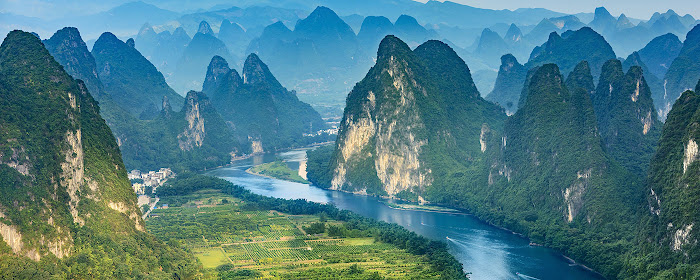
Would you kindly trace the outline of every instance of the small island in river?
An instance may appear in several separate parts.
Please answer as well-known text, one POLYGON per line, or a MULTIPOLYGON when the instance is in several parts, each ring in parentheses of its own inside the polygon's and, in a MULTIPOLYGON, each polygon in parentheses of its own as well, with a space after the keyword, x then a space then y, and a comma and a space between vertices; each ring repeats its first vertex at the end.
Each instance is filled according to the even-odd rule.
POLYGON ((309 182, 300 176, 297 171, 290 168, 284 161, 280 160, 275 160, 277 161, 262 164, 251 167, 246 172, 257 175, 283 180, 295 182, 300 183, 308 184, 309 182))

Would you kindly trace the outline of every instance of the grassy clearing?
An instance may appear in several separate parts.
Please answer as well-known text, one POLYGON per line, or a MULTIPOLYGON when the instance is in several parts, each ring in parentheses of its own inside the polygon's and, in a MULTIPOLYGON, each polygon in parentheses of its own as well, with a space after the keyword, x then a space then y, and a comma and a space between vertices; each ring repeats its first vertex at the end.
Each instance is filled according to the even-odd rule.
POLYGON ((221 248, 217 248, 211 247, 213 248, 198 248, 197 250, 193 250, 194 255, 199 259, 205 269, 214 268, 224 264, 231 263, 221 250, 221 248))

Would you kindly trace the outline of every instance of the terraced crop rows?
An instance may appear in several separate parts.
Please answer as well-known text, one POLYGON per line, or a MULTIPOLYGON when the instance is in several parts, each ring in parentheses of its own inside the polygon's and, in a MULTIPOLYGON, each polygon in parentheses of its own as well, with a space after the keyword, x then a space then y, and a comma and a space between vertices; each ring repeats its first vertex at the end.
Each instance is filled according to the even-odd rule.
POLYGON ((261 243, 244 243, 243 246, 247 252, 248 256, 253 260, 277 259, 282 260, 305 260, 318 259, 319 257, 312 250, 304 249, 268 249, 262 246, 261 243))

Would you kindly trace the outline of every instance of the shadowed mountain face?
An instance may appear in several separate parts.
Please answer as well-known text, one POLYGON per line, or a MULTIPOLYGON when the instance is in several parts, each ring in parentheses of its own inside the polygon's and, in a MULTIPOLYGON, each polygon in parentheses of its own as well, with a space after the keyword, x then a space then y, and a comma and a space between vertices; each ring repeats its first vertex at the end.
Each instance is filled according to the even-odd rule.
POLYGON ((171 32, 167 30, 157 34, 148 26, 139 33, 135 40, 135 46, 137 50, 157 67, 166 78, 166 80, 171 79, 178 60, 191 40, 191 38, 181 26, 171 32))
POLYGON ((579 241, 585 236, 595 239, 599 253, 611 256, 604 261, 599 258, 587 258, 603 275, 616 275, 618 266, 623 262, 614 248, 620 244, 599 240, 602 236, 631 234, 630 228, 636 225, 630 220, 641 201, 639 185, 627 171, 607 156, 598 133, 593 105, 589 97, 593 87, 593 78, 585 61, 574 68, 565 83, 556 65, 546 64, 536 69, 529 80, 527 98, 516 113, 506 122, 503 144, 503 160, 492 172, 494 187, 500 197, 492 208, 501 205, 507 209, 505 213, 529 213, 533 224, 548 224, 547 228, 556 231, 560 230, 567 231, 573 224, 579 231, 570 234, 579 238, 554 241, 552 245, 574 251, 578 248, 586 248, 586 241, 579 241))
POLYGON ((195 89, 200 89, 202 85, 202 80, 201 75, 206 72, 207 66, 212 57, 217 55, 229 59, 234 59, 223 41, 217 38, 206 21, 202 21, 198 31, 186 47, 177 63, 175 70, 171 79, 171 83, 177 92, 184 92, 195 89))
MULTIPOLYGON (((648 188, 645 193, 648 199, 647 210, 650 214, 647 218, 641 245, 645 247, 647 256, 652 260, 662 259, 671 263, 682 263, 697 264, 698 258, 697 232, 695 223, 699 223, 700 214, 697 207, 698 194, 698 150, 697 142, 700 135, 698 129, 700 110, 699 82, 694 91, 686 91, 676 101, 666 119, 657 151, 651 162, 648 188)), ((634 270, 628 272, 630 276, 636 273, 643 275, 653 273, 651 269, 642 271, 634 270)), ((669 268, 673 273, 681 273, 681 268, 669 268)))
POLYGON ((527 70, 524 66, 520 64, 514 56, 508 54, 501 57, 501 64, 493 91, 485 98, 488 100, 497 103, 503 107, 510 116, 519 108, 518 103, 521 93, 522 87, 525 82, 527 74, 527 70))
POLYGON ((63 66, 65 71, 74 78, 82 80, 85 84, 92 95, 99 101, 106 94, 102 84, 98 75, 95 59, 89 51, 76 28, 67 27, 58 31, 49 39, 43 41, 44 45, 54 58, 63 66))
MULTIPOLYGON (((529 60, 524 66, 519 64, 516 58, 510 54, 501 57, 501 64, 493 91, 487 98, 503 107, 510 114, 515 113, 526 98, 530 81, 528 77, 528 70, 533 74, 539 66, 551 63, 558 65, 563 75, 567 75, 582 61, 588 62, 589 68, 594 77, 599 77, 604 62, 615 58, 615 54, 610 46, 602 36, 587 26, 576 31, 568 31, 560 35, 555 32, 551 33, 546 43, 533 49, 529 60)), ((561 22, 553 21, 566 27, 566 20, 561 18, 561 22)), ((551 20, 556 20, 552 19, 546 21, 554 26, 551 20)), ((491 49, 489 46, 483 49, 491 49)))
POLYGON ((348 59, 357 52, 357 40, 355 34, 351 28, 331 10, 325 7, 318 7, 305 19, 298 21, 294 29, 294 33, 298 38, 312 42, 320 56, 331 66, 343 66, 349 63, 348 59))
POLYGON ((558 65, 564 75, 568 75, 580 61, 588 61, 594 78, 600 75, 600 70, 605 62, 611 59, 616 59, 615 54, 610 46, 602 36, 591 29, 592 28, 585 27, 575 31, 568 31, 562 34, 561 36, 555 33, 550 34, 549 40, 541 46, 534 49, 526 66, 527 68, 531 68, 548 63, 553 63, 558 65))
POLYGON ((638 66, 642 69, 646 81, 652 93, 652 97, 655 107, 660 110, 657 113, 663 117, 663 113, 660 109, 666 107, 665 100, 667 91, 666 84, 663 79, 666 73, 673 61, 679 54, 682 47, 682 44, 676 35, 670 33, 657 37, 650 42, 642 49, 629 55, 623 63, 624 70, 628 70, 631 66, 638 66))
POLYGON ((283 83, 298 90, 301 97, 313 99, 319 102, 340 102, 341 92, 347 92, 348 85, 356 82, 370 59, 361 55, 357 37, 350 27, 333 11, 325 7, 318 7, 306 18, 298 21, 293 32, 280 22, 266 27, 261 36, 251 42, 246 52, 256 54, 270 65, 271 69, 283 83))
POLYGON ((662 124, 658 119, 651 96, 651 91, 642 74, 642 68, 638 66, 631 67, 625 75, 620 60, 609 60, 603 67, 595 93, 591 95, 598 123, 598 127, 605 148, 608 154, 627 169, 641 177, 647 174, 648 163, 655 151, 656 145, 660 135, 662 124))
POLYGON ((522 41, 523 39, 523 34, 520 28, 518 28, 515 24, 511 24, 508 29, 504 38, 505 39, 507 43, 517 43, 522 41))
MULTIPOLYGON (((196 261, 180 249, 166 245, 144 232, 143 222, 121 158, 119 147, 106 124, 99 114, 100 110, 85 84, 69 76, 33 34, 14 30, 5 39, 0 48, 0 109, 3 113, 0 117, 0 142, 11 145, 0 145, 0 195, 2 240, 0 266, 12 269, 2 269, 3 278, 15 279, 32 278, 48 278, 64 275, 69 278, 137 278, 144 277, 169 278, 187 271, 196 271, 196 261), (84 268, 86 258, 102 264, 84 268), (161 261, 177 265, 162 267, 161 261), (121 266, 126 266, 132 269, 113 269, 121 266)), ((77 41, 75 30, 61 30, 51 43, 65 53, 77 54, 77 58, 90 60, 80 53, 85 45, 76 45, 74 50, 65 50, 67 41, 77 41), (58 40, 63 34, 73 38, 58 40)), ((67 64, 72 61, 69 56, 65 56, 67 64)))
POLYGON ((663 96, 665 91, 663 81, 655 76, 649 69, 643 60, 638 52, 634 52, 627 57, 622 64, 625 71, 627 71, 634 66, 638 66, 641 70, 643 74, 645 80, 651 92, 651 96, 655 107, 659 108, 663 106, 663 96))
POLYGON ((682 43, 676 35, 669 33, 655 38, 639 51, 640 58, 649 69, 651 74, 655 75, 659 79, 663 79, 663 78, 674 60, 679 54, 683 45, 682 43))
POLYGON ((365 17, 363 21, 357 37, 361 44, 365 46, 378 46, 380 42, 385 36, 396 32, 395 26, 388 18, 381 16, 369 16, 365 17))
POLYGON ((594 15, 594 19, 589 24, 590 27, 596 30, 601 33, 606 34, 612 32, 616 29, 618 20, 610 14, 604 7, 599 7, 595 9, 594 15))
MULTIPOLYGON (((692 16, 688 15, 681 17, 672 10, 662 14, 657 12, 647 21, 643 21, 638 24, 633 24, 629 18, 622 13, 616 20, 603 6, 596 9, 594 19, 588 25, 606 38, 618 55, 627 55, 644 47, 644 45, 656 37, 670 33, 678 36, 682 36, 688 32, 695 24, 695 20, 692 16)), ((655 68, 650 66, 653 70, 655 68)))
POLYGON ((497 33, 487 28, 483 30, 475 52, 475 54, 482 57, 487 60, 491 61, 496 60, 500 57, 505 53, 509 52, 509 47, 504 39, 497 33))
POLYGON ((203 91, 211 96, 213 104, 222 115, 224 119, 234 127, 241 143, 248 143, 250 151, 257 152, 276 150, 289 147, 305 145, 307 141, 319 140, 312 137, 305 137, 304 134, 314 134, 318 131, 326 128, 326 124, 311 106, 298 100, 295 92, 289 91, 280 84, 267 67, 255 54, 251 54, 244 63, 242 76, 234 69, 230 69, 226 60, 216 55, 210 62, 204 84, 203 91))
POLYGON ((219 30, 218 39, 225 43, 232 55, 236 55, 244 53, 251 39, 249 34, 237 23, 232 23, 226 19, 222 21, 219 30))
POLYGON ((105 33, 97 40, 91 54, 95 57, 98 74, 104 86, 105 92, 110 95, 111 99, 122 108, 134 116, 148 119, 156 115, 161 109, 163 96, 167 96, 173 104, 181 104, 183 98, 170 88, 161 73, 144 57, 133 47, 120 40, 110 33, 105 33))
POLYGON ((675 101, 684 91, 692 89, 696 84, 697 80, 700 79, 700 25, 696 25, 688 34, 678 55, 671 64, 664 78, 664 82, 666 90, 664 97, 664 103, 662 107, 658 108, 661 116, 665 116, 670 111, 671 107, 675 101))

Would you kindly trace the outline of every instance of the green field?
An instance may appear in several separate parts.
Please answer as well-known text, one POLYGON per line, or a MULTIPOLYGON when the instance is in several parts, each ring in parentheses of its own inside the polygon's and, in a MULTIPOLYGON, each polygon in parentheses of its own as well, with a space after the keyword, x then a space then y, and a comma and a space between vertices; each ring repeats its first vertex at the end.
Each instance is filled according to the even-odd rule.
POLYGON ((424 255, 415 255, 388 243, 379 242, 372 236, 378 230, 370 228, 364 230, 350 229, 342 222, 328 218, 324 215, 290 215, 276 211, 261 209, 257 206, 214 190, 202 190, 189 195, 161 198, 161 202, 171 206, 167 209, 156 209, 146 222, 148 231, 166 241, 174 240, 196 256, 205 270, 205 279, 246 279, 250 278, 275 279, 438 279, 440 274, 432 270, 424 255))
POLYGON ((275 178, 283 180, 301 183, 310 183, 304 179, 294 170, 288 167, 286 163, 280 160, 272 162, 258 165, 253 167, 248 170, 251 173, 275 178))

